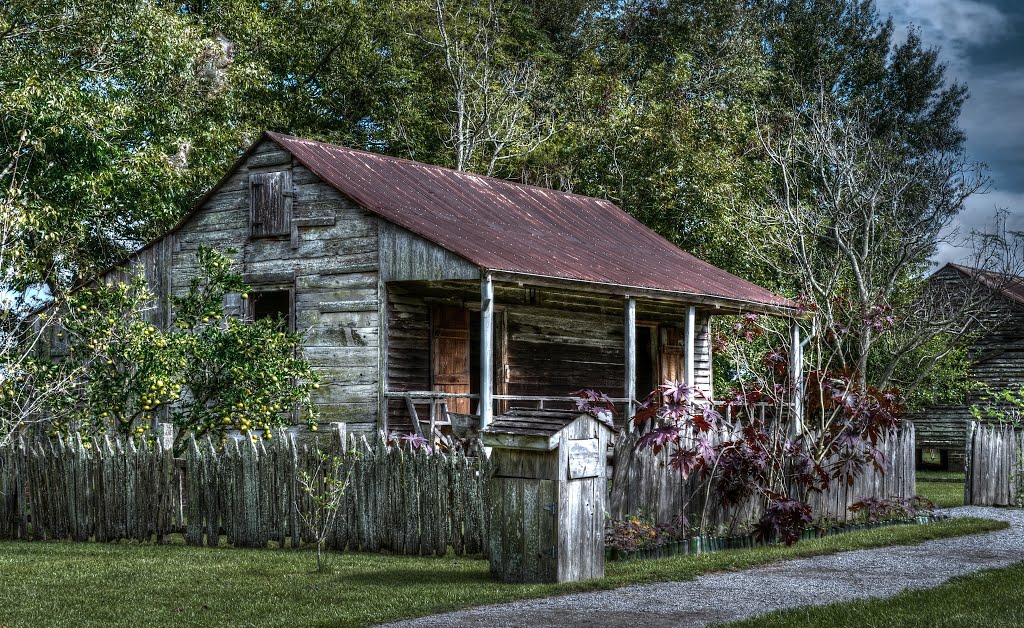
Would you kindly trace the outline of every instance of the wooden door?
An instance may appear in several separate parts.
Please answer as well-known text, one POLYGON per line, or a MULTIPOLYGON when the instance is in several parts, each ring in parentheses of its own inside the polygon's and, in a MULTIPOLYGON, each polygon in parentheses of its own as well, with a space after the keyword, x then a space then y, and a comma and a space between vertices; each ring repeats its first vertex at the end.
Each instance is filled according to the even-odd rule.
MULTIPOLYGON (((463 308, 448 306, 435 306, 432 313, 432 390, 441 392, 470 394, 470 354, 469 311, 463 308)), ((470 414, 470 400, 466 398, 448 399, 448 411, 466 414, 470 414)))
POLYGON ((659 384, 669 381, 683 381, 685 376, 684 372, 685 366, 684 333, 679 327, 662 326, 659 330, 660 341, 659 345, 660 379, 659 384))

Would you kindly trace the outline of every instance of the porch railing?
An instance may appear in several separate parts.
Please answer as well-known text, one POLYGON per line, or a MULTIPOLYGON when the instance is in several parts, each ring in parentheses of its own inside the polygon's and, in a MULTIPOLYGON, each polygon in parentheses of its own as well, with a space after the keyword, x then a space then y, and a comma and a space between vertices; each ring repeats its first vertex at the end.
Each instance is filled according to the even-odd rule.
MULTIPOLYGON (((415 409, 415 402, 429 402, 429 433, 433 433, 436 426, 449 424, 447 405, 448 400, 455 399, 467 399, 479 401, 480 394, 454 393, 438 391, 386 391, 384 396, 389 399, 404 399, 413 421, 413 428, 419 433, 420 428, 418 414, 415 409)), ((492 399, 496 402, 516 402, 532 404, 539 409, 544 409, 546 404, 557 403, 575 403, 579 398, 572 396, 532 395, 493 395, 492 399)), ((609 399, 616 404, 626 404, 629 400, 623 397, 609 399)), ((479 406, 473 414, 479 417, 479 406)), ((387 420, 385 416, 385 430, 387 430, 387 420)))
MULTIPOLYGON (((417 433, 421 433, 420 420, 415 408, 415 402, 429 402, 429 433, 433 433, 437 425, 451 425, 448 416, 447 401, 451 399, 468 399, 479 402, 480 395, 476 394, 435 391, 386 391, 385 397, 391 399, 404 399, 413 422, 413 428, 417 433)), ((533 404, 537 409, 544 409, 549 403, 574 403, 579 399, 573 396, 541 395, 492 395, 494 402, 516 402, 533 404)), ((774 408, 778 404, 759 402, 751 405, 758 412, 760 421, 765 422, 769 408, 774 408)), ((724 401, 717 400, 712 402, 719 409, 724 407, 723 416, 730 424, 733 418, 732 408, 726 405, 724 401)), ((631 400, 624 397, 609 398, 615 405, 626 404, 631 400)), ((792 410, 792 404, 786 403, 780 406, 792 410)), ((479 417, 479 406, 471 414, 479 417)), ((387 417, 385 417, 385 430, 387 431, 387 417)))

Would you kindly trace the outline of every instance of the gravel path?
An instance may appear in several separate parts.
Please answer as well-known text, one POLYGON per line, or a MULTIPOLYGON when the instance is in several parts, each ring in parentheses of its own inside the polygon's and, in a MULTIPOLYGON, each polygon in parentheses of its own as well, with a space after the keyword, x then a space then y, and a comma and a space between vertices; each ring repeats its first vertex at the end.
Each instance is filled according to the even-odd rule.
POLYGON ((690 581, 631 586, 613 590, 570 595, 475 608, 391 624, 406 627, 446 626, 473 627, 526 626, 537 627, 585 626, 682 627, 732 621, 790 607, 825 604, 859 598, 888 597, 903 589, 934 588, 951 577, 984 569, 1006 566, 1024 559, 1024 510, 1005 510, 977 507, 964 507, 948 511, 953 517, 978 516, 1009 521, 1012 527, 999 532, 930 541, 916 545, 852 551, 773 564, 741 572, 709 574, 690 581), (721 600, 732 600, 726 608, 721 600))

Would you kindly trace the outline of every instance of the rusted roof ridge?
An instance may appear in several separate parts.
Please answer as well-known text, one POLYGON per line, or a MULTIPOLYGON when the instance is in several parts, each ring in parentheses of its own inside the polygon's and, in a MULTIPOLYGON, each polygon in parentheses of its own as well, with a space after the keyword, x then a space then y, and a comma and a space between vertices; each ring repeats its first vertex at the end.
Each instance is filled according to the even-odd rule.
POLYGON ((976 279, 988 287, 998 290, 1005 297, 1020 304, 1024 304, 1024 277, 975 268, 950 262, 948 265, 965 275, 976 279))
POLYGON ((374 153, 268 132, 267 136, 293 154, 296 159, 324 181, 374 213, 486 269, 491 270, 726 299, 734 302, 795 309, 793 302, 713 266, 675 246, 609 201, 473 174, 374 153))

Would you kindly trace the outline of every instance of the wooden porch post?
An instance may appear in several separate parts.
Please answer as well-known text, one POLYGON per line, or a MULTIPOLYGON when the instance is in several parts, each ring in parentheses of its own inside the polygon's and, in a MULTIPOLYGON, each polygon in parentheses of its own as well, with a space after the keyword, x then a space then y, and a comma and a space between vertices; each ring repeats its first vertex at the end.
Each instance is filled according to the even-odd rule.
POLYGON ((625 375, 624 390, 627 401, 626 420, 631 419, 635 410, 636 386, 636 306, 635 299, 627 296, 625 305, 624 332, 625 375))
POLYGON ((494 341, 494 298, 492 277, 489 273, 482 276, 481 283, 481 303, 480 364, 480 421, 482 429, 487 427, 492 420, 493 412, 493 363, 494 341))
POLYGON ((795 434, 799 434, 803 428, 803 397, 804 393, 803 370, 803 349, 798 321, 794 319, 791 323, 791 332, 790 373, 793 391, 792 407, 794 420, 793 427, 795 434))
MULTIPOLYGON (((689 306, 687 309, 687 314, 685 322, 685 343, 684 366, 684 380, 686 385, 692 387, 695 385, 695 354, 696 318, 696 306, 689 306)), ((693 395, 691 394, 689 400, 693 402, 693 395)))

